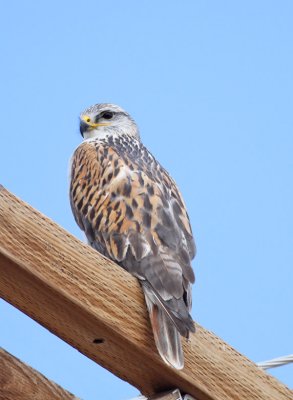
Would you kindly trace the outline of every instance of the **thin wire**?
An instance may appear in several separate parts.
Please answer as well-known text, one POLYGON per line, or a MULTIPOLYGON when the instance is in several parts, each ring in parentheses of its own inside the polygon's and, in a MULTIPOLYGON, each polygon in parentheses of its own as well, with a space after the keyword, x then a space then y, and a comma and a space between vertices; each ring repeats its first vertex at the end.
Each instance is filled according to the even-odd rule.
POLYGON ((257 363, 258 366, 264 370, 281 366, 291 363, 293 363, 293 354, 290 355, 277 358, 267 361, 257 363))

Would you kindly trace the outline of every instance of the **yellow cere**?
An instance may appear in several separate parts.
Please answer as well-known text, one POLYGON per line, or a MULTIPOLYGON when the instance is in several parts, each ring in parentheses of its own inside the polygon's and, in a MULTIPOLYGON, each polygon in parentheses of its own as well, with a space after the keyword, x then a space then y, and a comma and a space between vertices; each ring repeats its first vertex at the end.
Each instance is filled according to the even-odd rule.
POLYGON ((101 126, 108 126, 111 124, 109 123, 95 123, 91 122, 91 118, 87 115, 83 115, 82 117, 81 115, 81 119, 87 124, 91 127, 94 128, 101 126))

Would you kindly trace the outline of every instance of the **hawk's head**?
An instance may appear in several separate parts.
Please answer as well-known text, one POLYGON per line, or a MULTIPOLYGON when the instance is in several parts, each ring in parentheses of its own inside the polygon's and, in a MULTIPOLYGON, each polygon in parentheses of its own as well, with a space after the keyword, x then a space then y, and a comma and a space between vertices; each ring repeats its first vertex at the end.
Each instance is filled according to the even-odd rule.
POLYGON ((128 113, 118 106, 113 104, 97 104, 90 107, 80 114, 80 132, 84 139, 96 138, 100 138, 113 135, 121 135, 126 134, 134 137, 139 138, 138 128, 135 122, 128 113))

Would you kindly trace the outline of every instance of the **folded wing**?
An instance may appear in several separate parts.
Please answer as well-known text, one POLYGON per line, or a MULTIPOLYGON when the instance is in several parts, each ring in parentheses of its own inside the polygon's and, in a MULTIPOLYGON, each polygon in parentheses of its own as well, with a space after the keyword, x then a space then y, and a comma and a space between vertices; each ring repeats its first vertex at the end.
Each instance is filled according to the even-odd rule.
POLYGON ((84 142, 75 152, 72 162, 70 196, 72 209, 77 222, 86 235, 91 246, 115 261, 132 274, 141 280, 158 350, 165 361, 179 369, 183 367, 183 357, 179 334, 187 338, 190 331, 194 332, 194 324, 189 313, 191 306, 191 285, 194 281, 194 274, 190 263, 195 254, 195 246, 189 221, 185 206, 179 191, 174 181, 142 144, 132 138, 131 140, 84 142))

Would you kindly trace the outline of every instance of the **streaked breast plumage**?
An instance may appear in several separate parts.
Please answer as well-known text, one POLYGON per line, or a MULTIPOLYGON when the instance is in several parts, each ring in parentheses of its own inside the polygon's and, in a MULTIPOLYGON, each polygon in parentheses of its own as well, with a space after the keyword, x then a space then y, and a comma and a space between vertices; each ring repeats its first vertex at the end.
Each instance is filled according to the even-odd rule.
POLYGON ((186 337, 196 329, 189 313, 191 308, 191 286, 194 281, 194 274, 190 263, 195 254, 195 246, 188 216, 182 197, 175 183, 166 171, 145 147, 140 140, 138 129, 133 119, 120 107, 109 104, 99 104, 91 107, 81 114, 81 133, 86 140, 76 149, 72 158, 71 172, 70 201, 74 216, 79 227, 84 231, 91 246, 120 265, 140 280, 144 293, 158 350, 165 362, 179 369, 183 367, 183 353, 179 334, 186 337))

